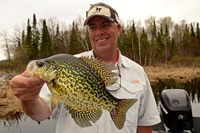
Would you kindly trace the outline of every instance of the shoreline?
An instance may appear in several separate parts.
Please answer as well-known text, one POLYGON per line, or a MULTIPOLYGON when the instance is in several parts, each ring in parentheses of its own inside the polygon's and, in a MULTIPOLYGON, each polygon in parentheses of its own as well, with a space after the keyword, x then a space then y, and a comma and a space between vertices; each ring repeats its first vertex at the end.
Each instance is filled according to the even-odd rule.
POLYGON ((160 66, 155 66, 157 67, 150 66, 146 66, 148 67, 143 67, 151 84, 158 83, 159 80, 172 79, 173 79, 179 82, 185 82, 189 81, 190 82, 195 78, 200 78, 200 68, 184 67, 176 67, 160 66))
MULTIPOLYGON (((158 83, 159 80, 172 79, 173 79, 180 82, 185 82, 189 81, 190 82, 195 78, 200 78, 200 68, 196 67, 197 68, 182 66, 184 67, 179 67, 163 65, 164 66, 143 66, 144 70, 145 71, 150 82, 152 84, 158 83)), ((5 76, 8 80, 12 79, 12 77, 16 76, 16 75, 21 73, 13 71, 10 71, 0 70, 0 77, 1 77, 5 76)))

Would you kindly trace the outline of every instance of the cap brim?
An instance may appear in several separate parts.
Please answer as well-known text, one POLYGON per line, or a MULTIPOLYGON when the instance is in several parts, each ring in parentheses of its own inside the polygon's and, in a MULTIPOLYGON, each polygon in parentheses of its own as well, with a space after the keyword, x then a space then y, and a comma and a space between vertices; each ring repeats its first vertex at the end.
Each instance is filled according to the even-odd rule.
POLYGON ((88 17, 87 18, 84 22, 84 26, 88 24, 88 22, 92 17, 99 16, 103 17, 107 19, 108 19, 108 20, 113 22, 114 21, 113 18, 103 15, 99 15, 95 14, 93 15, 92 15, 88 17))

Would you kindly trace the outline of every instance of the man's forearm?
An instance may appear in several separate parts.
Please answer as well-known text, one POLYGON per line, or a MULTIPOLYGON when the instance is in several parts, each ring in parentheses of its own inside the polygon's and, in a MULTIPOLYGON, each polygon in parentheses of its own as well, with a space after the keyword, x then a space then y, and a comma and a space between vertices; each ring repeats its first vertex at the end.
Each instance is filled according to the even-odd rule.
POLYGON ((39 97, 37 100, 31 101, 21 101, 22 107, 25 112, 28 116, 34 120, 40 122, 38 121, 42 121, 48 118, 51 114, 51 113, 47 105, 42 98, 39 97))
POLYGON ((150 126, 138 126, 137 129, 137 133, 152 133, 152 127, 150 126))

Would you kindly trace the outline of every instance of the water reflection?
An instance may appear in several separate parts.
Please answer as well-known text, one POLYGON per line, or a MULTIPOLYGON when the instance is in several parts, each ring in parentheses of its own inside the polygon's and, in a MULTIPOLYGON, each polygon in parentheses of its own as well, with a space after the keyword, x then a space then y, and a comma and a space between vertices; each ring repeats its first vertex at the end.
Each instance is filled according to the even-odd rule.
POLYGON ((160 101, 160 95, 162 91, 162 90, 167 89, 183 89, 188 93, 191 98, 191 99, 193 102, 197 102, 200 103, 200 78, 194 78, 193 80, 189 81, 183 81, 174 79, 170 78, 172 79, 158 79, 158 82, 156 83, 151 84, 152 89, 156 100, 157 102, 160 101))

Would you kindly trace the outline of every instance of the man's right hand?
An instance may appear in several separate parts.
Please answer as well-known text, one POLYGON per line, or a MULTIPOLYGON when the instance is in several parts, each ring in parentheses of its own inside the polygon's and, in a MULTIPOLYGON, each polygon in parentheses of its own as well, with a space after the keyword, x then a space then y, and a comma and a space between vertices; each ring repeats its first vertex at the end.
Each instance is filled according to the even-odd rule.
POLYGON ((27 77, 27 71, 24 71, 22 74, 18 75, 11 79, 10 84, 12 90, 14 95, 18 97, 22 102, 29 101, 33 101, 38 99, 39 97, 39 93, 41 89, 45 82, 41 79, 37 77, 27 77))
POLYGON ((39 121, 37 122, 42 121, 48 118, 51 114, 51 113, 47 105, 44 100, 40 97, 39 96, 40 91, 45 82, 41 79, 37 77, 27 77, 27 73, 25 70, 22 74, 18 75, 11 79, 10 84, 12 90, 14 95, 18 97, 21 101, 21 103, 22 107, 26 114, 34 120, 39 121))

